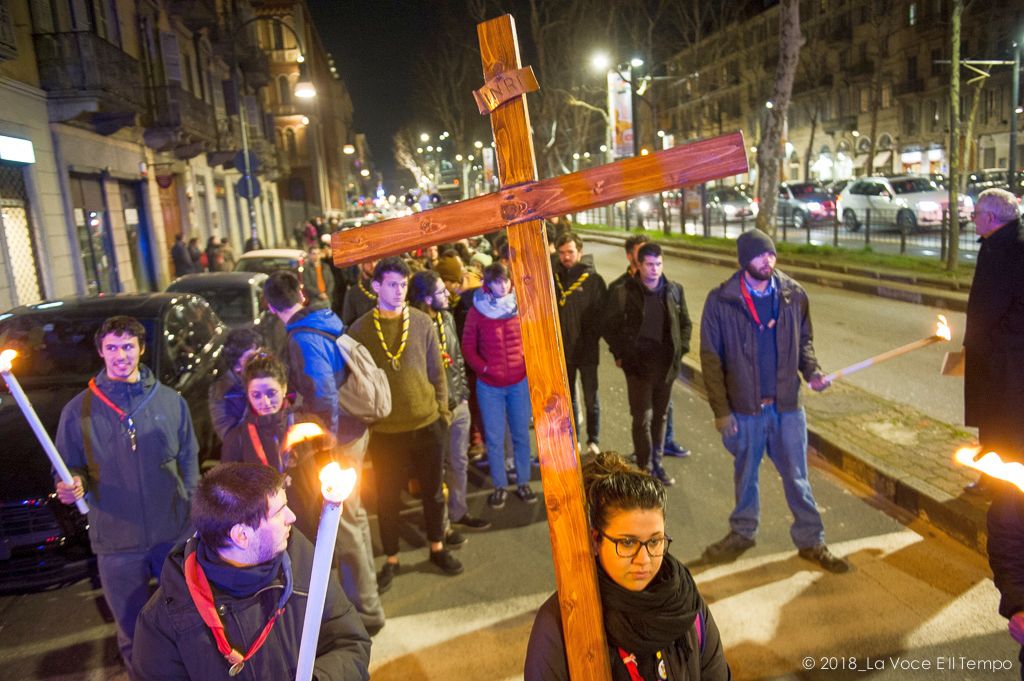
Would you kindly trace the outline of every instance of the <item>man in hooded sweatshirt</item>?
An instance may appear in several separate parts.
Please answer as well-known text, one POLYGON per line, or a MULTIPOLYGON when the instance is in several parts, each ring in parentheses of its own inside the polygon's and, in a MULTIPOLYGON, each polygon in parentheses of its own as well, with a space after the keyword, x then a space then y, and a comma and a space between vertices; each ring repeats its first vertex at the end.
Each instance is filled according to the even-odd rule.
POLYGON ((667 411, 672 386, 681 368, 682 358, 689 350, 692 325, 687 309, 683 286, 664 277, 662 249, 657 243, 649 242, 641 247, 637 254, 638 272, 615 289, 609 300, 608 311, 604 321, 605 338, 618 366, 625 372, 632 425, 633 445, 639 467, 650 472, 668 487, 676 482, 662 466, 667 411))

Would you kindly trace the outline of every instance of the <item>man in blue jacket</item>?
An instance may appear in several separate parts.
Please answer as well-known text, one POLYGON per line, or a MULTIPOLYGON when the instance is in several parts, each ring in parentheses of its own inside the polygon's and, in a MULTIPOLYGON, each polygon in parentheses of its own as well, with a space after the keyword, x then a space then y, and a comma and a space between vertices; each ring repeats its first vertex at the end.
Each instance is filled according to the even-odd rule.
MULTIPOLYGON (((294 273, 282 270, 271 274, 264 284, 264 294, 270 310, 284 324, 288 334, 289 387, 302 396, 302 409, 315 415, 328 425, 361 474, 368 430, 362 422, 343 411, 339 405, 337 391, 346 378, 344 361, 335 340, 344 333, 344 326, 340 318, 322 301, 305 308, 300 281, 294 273)), ((373 635, 383 627, 385 619, 374 568, 371 538, 367 515, 361 504, 358 485, 343 506, 336 551, 339 559, 343 587, 349 599, 359 612, 367 629, 373 635)))
POLYGON ((139 363, 145 348, 145 329, 135 318, 119 315, 105 320, 94 339, 105 366, 84 391, 63 407, 55 443, 73 475, 73 485, 57 482, 57 495, 62 503, 71 504, 84 496, 89 504, 89 535, 106 601, 115 619, 119 649, 129 670, 136 619, 150 594, 149 579, 157 577, 172 546, 187 532, 189 500, 198 482, 198 447, 187 405, 176 391, 159 383, 149 368, 139 363))

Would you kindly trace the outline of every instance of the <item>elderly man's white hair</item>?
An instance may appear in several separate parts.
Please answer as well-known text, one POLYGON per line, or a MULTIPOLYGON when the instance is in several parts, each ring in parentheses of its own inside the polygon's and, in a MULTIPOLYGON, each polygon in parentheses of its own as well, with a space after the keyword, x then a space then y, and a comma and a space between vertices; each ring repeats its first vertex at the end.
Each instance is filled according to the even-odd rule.
POLYGON ((1016 196, 1007 190, 996 188, 984 190, 980 195, 975 210, 984 210, 992 214, 994 218, 1003 224, 1013 221, 1019 217, 1019 204, 1016 196))

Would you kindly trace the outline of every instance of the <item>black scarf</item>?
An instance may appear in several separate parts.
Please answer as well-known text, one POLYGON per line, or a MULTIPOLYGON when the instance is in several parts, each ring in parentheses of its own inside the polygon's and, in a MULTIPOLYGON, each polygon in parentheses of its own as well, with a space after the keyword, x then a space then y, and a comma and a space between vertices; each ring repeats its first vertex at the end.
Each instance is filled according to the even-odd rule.
POLYGON ((272 583, 278 576, 281 571, 286 552, 283 552, 267 562, 243 568, 232 566, 222 561, 216 551, 211 549, 202 542, 198 543, 197 558, 211 585, 235 598, 246 598, 272 583))
POLYGON ((603 607, 605 628, 610 644, 640 656, 653 655, 656 651, 664 649, 685 636, 693 624, 700 606, 700 597, 690 571, 672 556, 666 553, 659 571, 643 591, 637 592, 628 590, 615 583, 598 563, 599 588, 603 607))
POLYGON ((666 283, 663 275, 654 290, 648 289, 644 283, 638 277, 638 282, 643 293, 643 315, 641 324, 637 338, 644 339, 653 344, 662 344, 666 322, 666 306, 664 302, 666 283))

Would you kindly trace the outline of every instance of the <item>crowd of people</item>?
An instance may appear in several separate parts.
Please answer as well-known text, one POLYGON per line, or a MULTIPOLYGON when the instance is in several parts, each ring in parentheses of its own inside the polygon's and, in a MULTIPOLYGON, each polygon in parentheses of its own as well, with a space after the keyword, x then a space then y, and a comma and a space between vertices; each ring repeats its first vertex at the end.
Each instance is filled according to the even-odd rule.
MULTIPOLYGON (((505 237, 495 234, 339 269, 330 259, 330 241, 310 234, 305 272, 275 271, 264 284, 265 302, 287 331, 287 346, 274 348, 249 328, 230 332, 222 356, 224 371, 210 393, 211 420, 222 443, 222 463, 200 479, 195 435, 185 402, 138 361, 145 347, 145 329, 131 317, 111 317, 95 336, 104 368, 63 411, 56 444, 75 474, 74 485, 56 484, 64 504, 86 496, 91 506, 89 530, 104 592, 116 622, 120 651, 133 677, 149 679, 206 679, 250 665, 259 679, 288 676, 305 607, 308 568, 319 515, 319 466, 337 459, 362 471, 365 457, 371 461, 384 563, 376 570, 369 522, 358 490, 344 503, 337 543, 337 585, 332 581, 317 658, 324 678, 368 679, 369 640, 386 622, 380 596, 403 571, 399 560, 402 493, 413 489, 421 501, 430 564, 442 575, 457 576, 465 568, 451 550, 465 542, 464 532, 488 530, 490 521, 472 514, 466 499, 469 462, 485 457, 492 488, 486 504, 497 513, 513 493, 525 505, 539 500, 531 484, 530 403, 520 319, 505 237), (369 423, 346 412, 337 394, 349 371, 337 341, 345 334, 366 350, 385 375, 391 396, 390 413, 369 423), (296 442, 289 436, 295 423, 317 423, 319 433, 296 442), (150 599, 150 578, 160 578, 160 590, 150 599)), ((551 233, 554 284, 576 430, 585 459, 584 478, 614 678, 696 678, 729 679, 717 628, 687 569, 669 554, 664 512, 667 488, 674 484, 662 457, 689 453, 671 437, 671 390, 691 341, 692 324, 683 287, 665 277, 662 247, 640 232, 625 241, 625 271, 607 286, 578 234, 564 228, 551 233), (602 337, 625 378, 631 421, 632 458, 602 450, 598 369, 602 337)), ((703 552, 708 562, 733 560, 755 544, 760 515, 758 472, 765 453, 779 472, 792 516, 791 537, 801 557, 837 574, 851 568, 825 544, 823 524, 808 481, 806 420, 800 399, 802 381, 818 392, 829 388, 814 353, 808 294, 778 268, 775 245, 767 234, 752 229, 737 238, 738 271, 708 293, 702 312, 700 362, 714 422, 734 462, 735 505, 726 535, 703 552)), ((527 679, 568 679, 556 595, 537 614, 526 664, 527 679)), ((995 572, 1007 616, 1021 630, 1020 563, 999 549, 1006 558, 995 572)), ((1009 496, 994 506, 993 535, 1015 548, 1021 546, 1020 500, 1009 496)), ((1016 452, 1020 429, 977 410, 984 440, 1016 452)), ((980 318, 1004 325, 1007 306, 981 313, 978 302, 969 314, 967 348, 995 341, 977 330, 980 318)), ((1001 375, 985 374, 987 385, 1019 376, 1020 364, 1008 360, 1001 375)), ((978 210, 1003 217, 999 196, 979 201, 978 210)), ((977 390, 978 356, 970 357, 968 391, 977 390)), ((1008 328, 996 342, 1013 346, 1008 328)), ((1002 253, 1021 247, 1009 237, 1002 253)))

